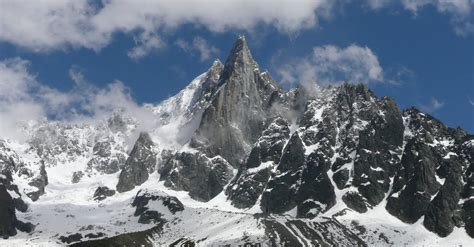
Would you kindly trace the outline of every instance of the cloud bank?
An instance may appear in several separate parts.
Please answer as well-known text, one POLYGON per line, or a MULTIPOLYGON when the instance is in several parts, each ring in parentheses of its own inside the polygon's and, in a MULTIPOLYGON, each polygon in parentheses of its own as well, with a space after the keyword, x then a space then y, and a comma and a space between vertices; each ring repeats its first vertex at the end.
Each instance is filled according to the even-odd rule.
MULTIPOLYGON (((142 52, 147 50, 147 35, 162 31, 172 30, 184 24, 191 24, 204 27, 213 32, 221 32, 231 29, 250 30, 261 24, 273 26, 282 32, 293 32, 316 25, 320 16, 324 16, 331 4, 325 0, 301 0, 297 1, 283 0, 274 1, 270 0, 229 0, 225 1, 213 0, 204 1, 182 0, 171 1, 165 0, 137 0, 133 1, 123 0, 105 0, 101 2, 84 0, 40 0, 36 1, 24 0, 0 0, 0 39, 7 42, 36 51, 46 51, 54 49, 72 47, 82 47, 95 50, 99 50, 110 43, 115 33, 145 33, 145 35, 139 34, 139 43, 143 43, 144 49, 131 50, 130 56, 135 57, 140 57, 142 52)), ((156 46, 156 40, 152 41, 152 46, 156 46)))
POLYGON ((66 92, 62 92, 47 86, 36 80, 36 76, 28 70, 29 62, 19 58, 14 58, 0 61, 0 107, 0 137, 5 138, 21 139, 23 135, 21 128, 17 128, 20 123, 31 121, 40 121, 48 119, 53 119, 75 123, 92 123, 103 120, 119 109, 127 115, 137 118, 141 124, 140 128, 145 129, 153 124, 154 118, 151 112, 144 107, 136 103, 127 87, 120 81, 112 82, 103 88, 99 88, 86 81, 81 73, 71 69, 70 74, 75 84, 72 90, 66 92))
MULTIPOLYGON (((183 25, 189 24, 205 28, 213 32, 223 32, 231 29, 251 31, 260 25, 270 26, 284 33, 294 33, 301 30, 318 26, 319 20, 330 20, 335 14, 341 12, 336 10, 353 1, 331 0, 205 0, 200 1, 190 0, 151 0, 105 0, 101 1, 79 0, 0 0, 0 40, 34 51, 46 51, 73 48, 86 48, 98 51, 109 44, 117 33, 131 34, 136 37, 136 46, 127 53, 133 59, 138 59, 163 45, 159 34, 172 31, 183 25)), ((436 11, 449 17, 456 33, 460 35, 468 35, 474 32, 474 25, 472 21, 472 12, 474 0, 403 0, 399 1, 379 0, 358 0, 360 4, 368 6, 372 10, 382 10, 386 8, 401 8, 417 15, 423 7, 434 7, 436 11)))

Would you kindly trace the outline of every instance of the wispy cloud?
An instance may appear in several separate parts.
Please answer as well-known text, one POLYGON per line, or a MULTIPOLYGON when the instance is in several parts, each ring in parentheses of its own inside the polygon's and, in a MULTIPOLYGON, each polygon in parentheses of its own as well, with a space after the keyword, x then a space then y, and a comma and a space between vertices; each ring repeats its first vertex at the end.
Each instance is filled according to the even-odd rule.
POLYGON ((210 59, 216 56, 220 51, 219 49, 214 46, 210 45, 204 38, 200 37, 196 37, 191 41, 193 42, 188 42, 182 39, 178 39, 175 43, 178 47, 184 51, 189 52, 195 52, 199 53, 200 61, 205 61, 210 59))
POLYGON ((114 111, 120 110, 128 115, 139 119, 143 126, 151 126, 155 118, 150 111, 135 102, 129 90, 121 81, 115 81, 102 88, 97 87, 87 81, 81 72, 75 69, 70 70, 70 75, 75 84, 72 90, 63 92, 47 86, 37 80, 35 75, 29 71, 29 61, 17 58, 0 61, 0 106, 0 137, 20 139, 23 135, 17 124, 21 122, 38 121, 45 119, 53 119, 75 123, 93 123, 112 115, 114 111))
POLYGON ((430 102, 427 104, 419 104, 421 110, 422 110, 428 113, 433 113, 442 108, 445 104, 445 102, 441 101, 434 97, 432 97, 430 102))
POLYGON ((153 33, 142 32, 139 36, 134 38, 136 44, 131 50, 127 52, 127 55, 132 59, 137 61, 138 60, 143 58, 147 56, 151 53, 159 49, 159 48, 163 48, 165 45, 162 41, 159 36, 153 33))
POLYGON ((474 105, 474 100, 471 100, 470 98, 469 102, 473 107, 474 105))
POLYGON ((313 48, 313 52, 309 56, 295 60, 285 64, 278 68, 277 72, 280 77, 282 83, 293 84, 300 84, 308 86, 315 84, 322 86, 329 85, 337 85, 344 82, 355 83, 363 83, 384 82, 384 72, 377 56, 372 50, 367 47, 359 46, 354 44, 347 47, 342 48, 331 45, 322 46, 313 48))

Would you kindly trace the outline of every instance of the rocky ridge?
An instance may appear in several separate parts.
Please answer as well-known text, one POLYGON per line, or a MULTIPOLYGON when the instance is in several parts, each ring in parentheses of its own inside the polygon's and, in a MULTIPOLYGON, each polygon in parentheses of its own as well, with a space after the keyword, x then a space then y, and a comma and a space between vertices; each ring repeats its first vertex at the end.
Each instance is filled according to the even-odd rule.
MULTIPOLYGON (((459 128, 449 128, 438 120, 413 108, 401 111, 393 99, 387 97, 379 98, 365 85, 346 84, 309 91, 302 87, 285 92, 266 72, 262 72, 252 57, 245 38, 239 37, 225 63, 216 60, 207 72, 199 76, 177 95, 158 105, 145 106, 156 116, 156 127, 145 132, 137 129, 137 121, 118 112, 97 126, 81 126, 55 122, 47 122, 29 126, 32 135, 25 145, 10 140, 0 141, 0 221, 3 227, 0 232, 5 239, 17 235, 16 229, 40 238, 48 223, 35 219, 35 212, 43 212, 42 203, 64 199, 55 195, 59 184, 86 195, 66 202, 72 205, 71 212, 102 212, 104 205, 118 211, 107 224, 98 229, 86 226, 71 213, 64 217, 75 227, 62 234, 58 241, 70 243, 98 238, 111 242, 126 239, 131 243, 156 244, 189 243, 226 244, 225 237, 239 243, 292 243, 296 245, 334 244, 334 238, 349 244, 363 245, 367 243, 401 244, 397 230, 390 232, 359 223, 358 219, 377 213, 393 218, 406 229, 425 228, 431 239, 442 239, 465 232, 470 238, 474 238, 474 159, 474 136, 459 128), (186 221, 198 223, 203 217, 229 219, 227 227, 241 234, 236 237, 224 232, 206 232, 187 228, 186 221), (250 228, 256 230, 253 235, 242 229, 250 228), (137 140, 130 147, 126 144, 129 139, 137 140), (128 234, 133 231, 144 234, 128 234)), ((203 226, 214 229, 221 222, 205 222, 203 226)), ((68 209, 55 209, 56 215, 68 209)))

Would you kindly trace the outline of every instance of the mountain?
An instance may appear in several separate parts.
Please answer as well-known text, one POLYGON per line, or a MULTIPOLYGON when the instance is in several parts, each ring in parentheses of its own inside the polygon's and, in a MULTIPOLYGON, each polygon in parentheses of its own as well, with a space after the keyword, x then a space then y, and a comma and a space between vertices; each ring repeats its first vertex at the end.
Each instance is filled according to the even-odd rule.
POLYGON ((266 72, 262 72, 252 56, 245 38, 239 37, 224 64, 216 60, 207 72, 200 75, 178 94, 156 105, 144 105, 154 118, 143 128, 139 119, 118 110, 99 123, 79 125, 55 121, 31 122, 23 125, 27 141, 0 139, 0 234, 4 239, 0 243, 24 245, 31 244, 87 246, 144 245, 205 246, 257 244, 294 246, 469 245, 474 238, 474 136, 459 128, 450 128, 438 120, 414 108, 400 110, 395 101, 388 97, 379 98, 365 85, 346 84, 311 90, 301 87, 285 91, 266 72))

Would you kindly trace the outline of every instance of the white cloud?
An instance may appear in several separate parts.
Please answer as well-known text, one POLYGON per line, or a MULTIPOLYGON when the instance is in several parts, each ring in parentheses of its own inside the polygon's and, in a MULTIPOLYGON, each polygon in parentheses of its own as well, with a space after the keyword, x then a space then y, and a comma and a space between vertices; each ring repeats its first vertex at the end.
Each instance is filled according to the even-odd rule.
POLYGON ((358 46, 354 44, 344 48, 341 48, 331 45, 322 46, 313 48, 312 54, 307 57, 299 59, 282 66, 277 72, 281 78, 282 83, 309 85, 316 84, 323 86, 333 84, 340 84, 344 82, 355 83, 363 83, 384 82, 384 73, 377 56, 367 47, 358 46))
MULTIPOLYGON (((213 32, 221 32, 231 29, 250 30, 261 24, 275 26, 280 32, 293 32, 316 25, 319 17, 327 15, 331 3, 327 0, 301 0, 297 1, 285 0, 229 0, 225 1, 209 0, 204 1, 184 0, 169 1, 165 0, 137 0, 133 1, 123 0, 109 0, 103 1, 99 4, 93 1, 83 0, 40 0, 36 1, 24 0, 0 0, 0 39, 11 43, 37 51, 71 47, 83 47, 98 50, 107 45, 111 40, 114 33, 142 33, 151 34, 161 30, 171 30, 183 24, 191 24, 204 27, 213 32)), ((151 48, 158 46, 155 38, 151 40, 145 38, 144 47, 130 51, 131 56, 140 56, 147 51, 147 40, 152 42, 151 48)))
POLYGON ((432 113, 435 112, 441 108, 445 105, 445 103, 441 101, 434 97, 432 97, 430 102, 428 103, 430 104, 420 104, 420 108, 424 111, 428 113, 432 113))
POLYGON ((200 37, 195 37, 191 43, 186 41, 182 39, 178 39, 175 43, 178 47, 184 51, 188 52, 192 52, 195 51, 199 53, 200 60, 203 61, 209 60, 211 58, 215 57, 220 51, 219 49, 214 46, 210 45, 204 38, 200 37))
POLYGON ((102 88, 98 88, 85 80, 84 76, 75 70, 69 72, 75 84, 74 88, 67 92, 62 92, 42 84, 28 69, 29 62, 18 58, 0 61, 0 106, 0 137, 5 138, 23 139, 23 134, 18 126, 20 122, 35 121, 46 119, 55 119, 75 123, 89 123, 99 121, 111 115, 114 111, 121 110, 126 114, 140 120, 139 129, 147 129, 155 120, 153 114, 143 106, 136 103, 127 87, 120 81, 113 82, 102 88))
POLYGON ((474 105, 474 100, 469 100, 469 102, 473 107, 474 105))
MULTIPOLYGON (((304 29, 317 26, 320 19, 330 19, 336 11, 335 4, 343 7, 352 1, 310 0, 200 0, 157 0, 153 1, 147 0, 105 0, 101 1, 79 0, 0 0, 0 40, 8 42, 35 51, 43 51, 83 47, 97 51, 110 43, 115 33, 124 33, 138 36, 137 45, 127 54, 136 60, 161 46, 160 34, 167 33, 182 25, 189 24, 205 28, 213 32, 223 32, 229 30, 239 30, 254 31, 256 26, 263 25, 271 26, 284 33, 294 33, 304 29)), ((457 35, 468 35, 474 31, 472 19, 473 0, 403 0, 397 4, 389 0, 365 0, 364 4, 375 10, 396 6, 401 7, 416 14, 422 8, 433 5, 439 13, 449 15, 457 35)))
POLYGON ((134 38, 136 44, 131 50, 127 52, 127 54, 131 59, 136 60, 143 58, 148 55, 152 52, 160 48, 164 47, 164 44, 158 35, 152 33, 144 32, 143 32, 139 34, 139 36, 134 38))

